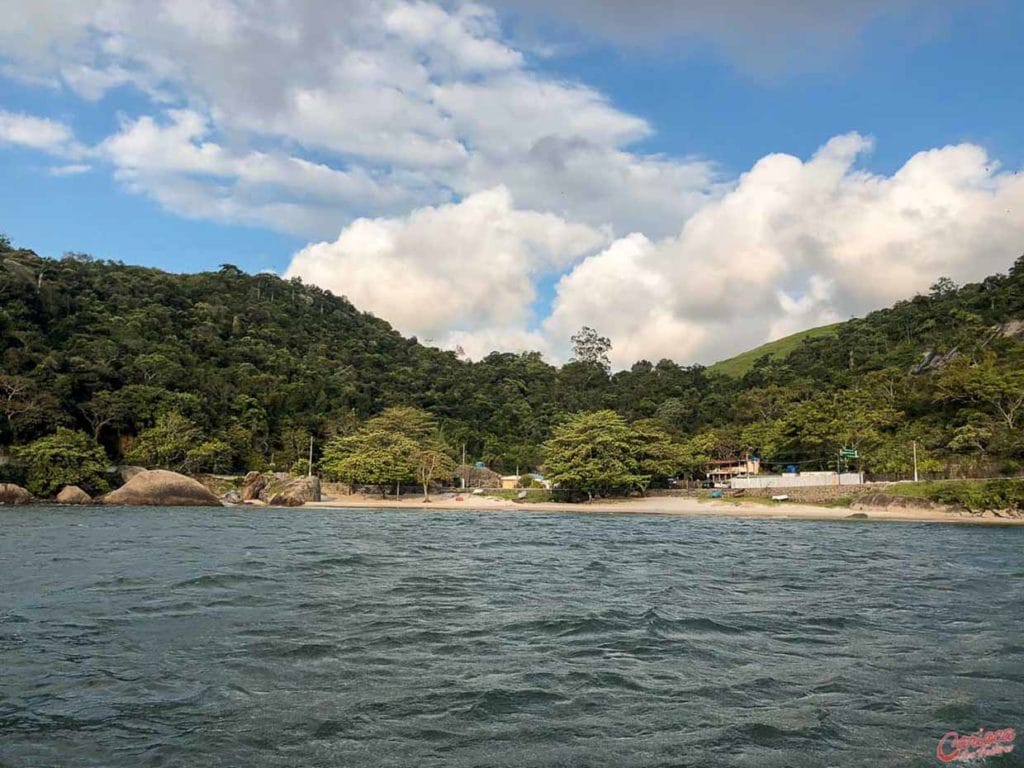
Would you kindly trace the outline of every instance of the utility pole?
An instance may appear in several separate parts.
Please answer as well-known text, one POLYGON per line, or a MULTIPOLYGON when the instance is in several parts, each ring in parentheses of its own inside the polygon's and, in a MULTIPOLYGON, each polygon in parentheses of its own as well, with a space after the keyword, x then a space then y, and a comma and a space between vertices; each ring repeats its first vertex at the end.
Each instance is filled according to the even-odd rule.
POLYGON ((913 447, 913 467, 914 481, 915 483, 919 481, 918 469, 917 448, 917 443, 915 439, 912 443, 913 447))
POLYGON ((462 450, 462 460, 461 464, 462 484, 462 490, 465 490, 467 487, 467 478, 468 468, 466 464, 466 445, 467 444, 463 443, 462 450))

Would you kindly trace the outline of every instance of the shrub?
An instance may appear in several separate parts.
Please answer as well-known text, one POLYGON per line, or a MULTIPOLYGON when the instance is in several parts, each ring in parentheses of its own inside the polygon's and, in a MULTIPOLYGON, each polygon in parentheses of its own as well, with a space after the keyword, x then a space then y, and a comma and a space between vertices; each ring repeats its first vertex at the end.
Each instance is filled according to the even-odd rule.
POLYGON ((53 496, 66 485, 77 485, 93 494, 110 490, 103 475, 108 462, 103 448, 85 433, 59 427, 56 432, 16 450, 15 458, 24 470, 27 490, 42 498, 53 496))
POLYGON ((936 486, 927 493, 929 498, 940 503, 958 506, 971 510, 1024 509, 1024 481, 1018 480, 999 479, 995 480, 952 482, 936 486))

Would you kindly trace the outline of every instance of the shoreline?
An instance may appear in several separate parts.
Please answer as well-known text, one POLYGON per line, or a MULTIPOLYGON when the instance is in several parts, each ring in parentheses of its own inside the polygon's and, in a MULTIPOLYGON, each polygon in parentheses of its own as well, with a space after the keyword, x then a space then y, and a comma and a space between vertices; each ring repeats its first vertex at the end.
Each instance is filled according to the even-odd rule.
POLYGON ((550 502, 522 503, 489 497, 466 495, 463 501, 456 501, 453 496, 441 495, 428 502, 417 499, 379 499, 356 495, 331 498, 321 502, 307 502, 304 507, 322 509, 400 509, 418 511, 445 510, 459 510, 483 512, 506 512, 510 511, 588 514, 629 514, 689 517, 711 517, 860 522, 917 522, 978 525, 1024 525, 1024 518, 1003 518, 989 512, 978 515, 969 515, 932 509, 835 508, 796 503, 783 503, 775 506, 749 502, 703 501, 690 497, 657 497, 610 500, 572 504, 550 502))

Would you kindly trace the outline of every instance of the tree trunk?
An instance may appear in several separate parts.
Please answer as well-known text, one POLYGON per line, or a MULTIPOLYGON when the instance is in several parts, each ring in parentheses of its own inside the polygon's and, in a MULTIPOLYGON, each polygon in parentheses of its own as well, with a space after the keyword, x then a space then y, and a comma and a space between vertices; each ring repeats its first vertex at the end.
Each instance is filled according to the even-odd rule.
POLYGON ((424 496, 423 501, 426 502, 430 502, 429 491, 429 484, 426 482, 423 483, 424 496))

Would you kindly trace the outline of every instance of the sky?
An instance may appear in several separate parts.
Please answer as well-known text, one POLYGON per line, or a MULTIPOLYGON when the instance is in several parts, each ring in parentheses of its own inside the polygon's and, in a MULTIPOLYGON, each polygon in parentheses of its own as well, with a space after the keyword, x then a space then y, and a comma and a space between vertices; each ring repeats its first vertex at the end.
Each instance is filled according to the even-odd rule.
POLYGON ((1023 3, 1012 0, 633 0, 626 2, 503 0, 477 3, 379 0, 0 0, 0 230, 16 244, 56 258, 68 251, 183 272, 210 270, 228 262, 253 273, 269 270, 326 288, 421 340, 478 359, 492 350, 540 350, 553 362, 567 358, 569 337, 584 324, 611 338, 615 368, 643 359, 707 364, 799 330, 856 316, 925 291, 942 275, 963 283, 1006 270, 1024 250, 1024 100, 1023 3))

